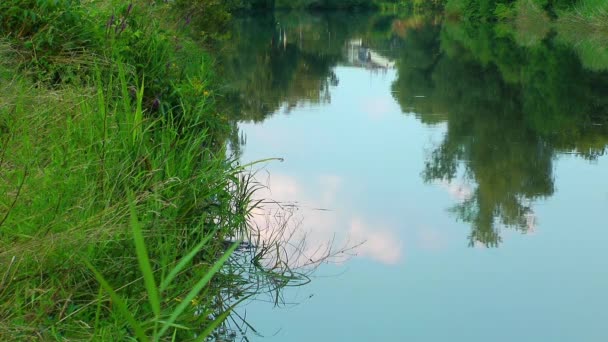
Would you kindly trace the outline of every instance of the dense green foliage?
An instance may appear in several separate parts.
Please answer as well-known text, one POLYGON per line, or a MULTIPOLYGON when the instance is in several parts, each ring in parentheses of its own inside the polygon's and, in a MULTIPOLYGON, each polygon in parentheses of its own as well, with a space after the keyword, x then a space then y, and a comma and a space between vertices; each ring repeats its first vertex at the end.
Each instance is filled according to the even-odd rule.
MULTIPOLYGON (((215 99, 218 86, 212 62, 201 43, 223 34, 211 28, 227 21, 226 7, 219 6, 210 26, 204 21, 191 20, 181 3, 153 5, 144 1, 115 6, 111 1, 1 1, 0 5, 0 266, 0 340, 164 340, 171 336, 179 340, 204 339, 222 325, 234 304, 260 291, 277 291, 298 276, 292 269, 288 276, 275 262, 273 269, 264 269, 265 249, 232 243, 253 234, 246 226, 255 203, 251 198, 256 186, 235 160, 226 158, 224 146, 230 127, 227 117, 218 112, 215 99)), ((279 250, 271 240, 264 246, 279 250)))
POLYGON ((77 1, 64 0, 60 1, 14 1, 10 0, 0 3, 0 29, 22 53, 21 56, 27 64, 27 67, 35 67, 39 70, 34 76, 44 78, 53 82, 64 82, 79 77, 82 73, 78 70, 81 66, 92 63, 89 52, 99 47, 99 36, 101 32, 95 27, 94 20, 82 7, 77 1), (71 59, 71 63, 61 63, 61 60, 71 59), (79 30, 82 26, 88 29, 79 30))
MULTIPOLYGON (((2 294, 0 335, 25 340, 37 333, 43 339, 89 339, 120 340, 131 334, 120 312, 112 309, 110 300, 101 290, 87 264, 100 271, 126 302, 130 312, 145 323, 143 332, 151 335, 152 323, 170 314, 178 304, 174 299, 182 296, 209 268, 207 261, 217 257, 205 254, 223 250, 223 241, 242 225, 244 218, 231 211, 230 202, 236 196, 229 190, 235 171, 221 159, 214 157, 212 150, 200 150, 209 137, 194 117, 186 127, 174 118, 159 120, 145 119, 141 104, 142 87, 134 102, 130 103, 128 91, 119 80, 117 86, 124 88, 123 101, 113 102, 106 89, 115 89, 113 84, 99 84, 89 89, 62 89, 50 93, 32 87, 29 82, 15 78, 3 80, 3 98, 0 108, 6 132, 3 137, 2 199, 2 250, 0 254, 5 275, 2 294), (167 287, 163 293, 162 314, 155 314, 148 306, 136 304, 145 296, 129 231, 131 216, 138 219, 144 230, 155 276, 159 282, 166 277, 166 272, 203 238, 212 237, 204 252, 179 278, 179 286, 167 287), (130 215, 129 205, 135 207, 130 215), (79 321, 88 323, 79 327, 79 321)), ((186 315, 181 315, 180 322, 186 326, 206 323, 195 319, 192 313, 196 308, 190 307, 186 315)), ((219 289, 208 288, 203 296, 211 301, 219 289)), ((221 312, 220 307, 204 309, 221 312)))

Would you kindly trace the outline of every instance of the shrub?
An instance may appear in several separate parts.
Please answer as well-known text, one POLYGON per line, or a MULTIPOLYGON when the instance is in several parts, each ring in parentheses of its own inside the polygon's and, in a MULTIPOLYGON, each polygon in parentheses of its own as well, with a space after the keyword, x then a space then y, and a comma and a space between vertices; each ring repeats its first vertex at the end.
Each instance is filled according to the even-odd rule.
POLYGON ((99 40, 99 30, 95 23, 93 16, 87 13, 78 0, 5 0, 0 3, 0 28, 26 56, 26 66, 38 70, 35 74, 36 78, 56 83, 63 83, 77 80, 83 75, 81 69, 83 65, 89 65, 93 63, 90 53, 98 48, 99 40))

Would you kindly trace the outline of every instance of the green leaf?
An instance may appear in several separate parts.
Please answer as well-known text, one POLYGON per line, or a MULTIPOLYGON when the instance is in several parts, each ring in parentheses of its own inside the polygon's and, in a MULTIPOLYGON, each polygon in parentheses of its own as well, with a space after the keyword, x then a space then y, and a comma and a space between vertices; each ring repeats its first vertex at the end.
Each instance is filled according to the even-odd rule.
POLYGON ((199 282, 197 283, 173 312, 163 327, 160 331, 159 336, 162 336, 167 330, 177 319, 181 315, 191 302, 198 294, 208 283, 212 278, 221 268, 231 255, 234 252, 241 242, 242 241, 236 241, 222 256, 211 268, 199 282))
POLYGON ((143 113, 143 105, 142 107, 143 102, 144 90, 144 82, 142 79, 142 84, 140 88, 137 93, 136 106, 135 112, 133 118, 133 145, 137 142, 142 133, 143 113))
POLYGON ((141 225, 137 217, 135 202, 132 193, 129 193, 129 199, 131 215, 131 224, 132 232, 135 244, 138 262, 143 276, 149 302, 156 317, 160 317, 160 302, 158 290, 155 281, 143 235, 141 225))
POLYGON ((196 255, 196 254, 200 252, 202 248, 213 236, 217 229, 216 229, 212 232, 211 232, 199 243, 184 257, 180 260, 178 264, 171 270, 165 279, 161 282, 160 287, 161 292, 165 290, 171 283, 175 278, 192 260, 196 255))
POLYGON ((147 341, 148 339, 144 331, 140 325, 135 319, 133 315, 130 313, 126 304, 118 295, 112 288, 102 275, 95 269, 95 267, 86 260, 83 261, 89 269, 93 272, 97 280, 103 288, 110 296, 114 304, 114 306, 120 314, 124 317, 134 330, 137 337, 140 341, 147 341))

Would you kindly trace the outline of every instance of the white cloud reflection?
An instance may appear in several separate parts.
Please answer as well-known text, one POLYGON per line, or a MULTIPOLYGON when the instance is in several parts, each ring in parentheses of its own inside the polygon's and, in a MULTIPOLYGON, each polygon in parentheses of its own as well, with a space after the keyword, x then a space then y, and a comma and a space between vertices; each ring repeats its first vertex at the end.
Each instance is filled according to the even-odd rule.
POLYGON ((392 231, 383 227, 367 224, 362 220, 358 218, 354 218, 350 223, 350 227, 349 232, 351 237, 356 240, 362 240, 366 242, 356 250, 358 255, 365 256, 377 261, 387 264, 397 264, 402 258, 402 248, 401 243, 392 231))
POLYGON ((285 248, 283 255, 289 258, 290 267, 312 266, 327 255, 331 255, 328 262, 341 263, 353 255, 364 257, 386 264, 396 264, 402 259, 402 245, 394 230, 376 224, 372 224, 357 215, 352 214, 346 203, 343 178, 335 175, 321 175, 309 185, 301 184, 296 178, 283 174, 272 172, 264 183, 268 186, 255 194, 259 198, 273 201, 265 201, 263 207, 255 212, 253 224, 258 227, 260 242, 265 243, 280 241, 285 248))

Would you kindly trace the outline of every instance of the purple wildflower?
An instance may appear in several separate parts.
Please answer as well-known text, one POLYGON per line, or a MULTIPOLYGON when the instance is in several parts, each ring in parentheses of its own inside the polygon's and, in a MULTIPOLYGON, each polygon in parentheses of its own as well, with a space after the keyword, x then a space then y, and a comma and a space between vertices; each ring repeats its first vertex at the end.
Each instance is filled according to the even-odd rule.
POLYGON ((125 29, 127 25, 127 23, 126 19, 127 18, 123 19, 121 25, 116 27, 115 33, 118 35, 122 33, 125 29))
POLYGON ((160 99, 157 97, 156 96, 152 104, 152 110, 155 111, 159 108, 160 104, 160 99))
POLYGON ((109 30, 114 23, 115 18, 114 15, 115 14, 112 14, 108 21, 106 26, 106 30, 110 31, 109 30))

